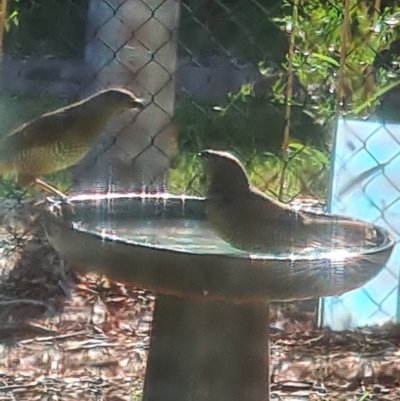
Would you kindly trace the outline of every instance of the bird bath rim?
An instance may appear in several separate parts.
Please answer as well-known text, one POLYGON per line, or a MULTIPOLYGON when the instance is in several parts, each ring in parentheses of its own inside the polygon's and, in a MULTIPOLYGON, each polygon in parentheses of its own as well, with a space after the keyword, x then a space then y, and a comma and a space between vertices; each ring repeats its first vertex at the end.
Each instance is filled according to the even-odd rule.
MULTIPOLYGON (((307 214, 325 218, 338 218, 349 221, 358 222, 374 228, 382 233, 385 241, 377 246, 360 250, 339 252, 337 249, 332 252, 320 253, 316 251, 302 254, 271 254, 251 253, 230 247, 231 253, 224 254, 216 253, 215 256, 226 258, 241 258, 264 261, 280 260, 284 261, 291 260, 295 261, 320 260, 326 260, 328 257, 331 261, 379 252, 385 248, 393 246, 394 240, 390 234, 383 228, 355 219, 345 216, 333 215, 326 213, 315 212, 306 211, 307 214)), ((158 201, 179 201, 183 205, 188 201, 193 201, 202 202, 207 201, 205 197, 182 195, 176 195, 164 192, 153 194, 148 193, 112 193, 90 194, 81 194, 72 196, 68 198, 69 203, 84 202, 94 202, 124 200, 135 200, 139 199, 144 202, 153 200, 158 201)), ((182 250, 172 249, 165 245, 160 245, 152 244, 146 245, 137 241, 127 239, 117 235, 107 235, 106 233, 96 232, 79 227, 79 224, 72 223, 72 228, 99 237, 99 239, 113 241, 119 241, 139 247, 160 249, 167 252, 171 252, 193 254, 193 252, 182 250)), ((53 212, 62 205, 62 202, 54 198, 48 197, 48 211, 53 212)), ((219 238, 220 241, 226 242, 219 238)))
MULTIPOLYGON (((394 245, 394 239, 383 229, 376 227, 379 242, 378 246, 344 255, 339 253, 337 257, 311 254, 291 258, 272 255, 262 258, 228 247, 235 254, 207 253, 193 253, 180 250, 134 243, 81 229, 74 221, 69 207, 62 206, 62 210, 69 211, 68 215, 56 215, 61 203, 50 200, 49 206, 42 215, 45 230, 49 240, 62 257, 85 270, 106 274, 111 278, 131 283, 141 288, 152 290, 160 294, 172 295, 190 298, 216 300, 230 300, 230 302, 264 302, 268 300, 283 301, 313 298, 340 294, 359 287, 367 282, 377 274, 387 261, 394 245)), ((93 217, 98 210, 115 212, 116 217, 122 209, 120 222, 130 227, 135 221, 134 217, 140 216, 138 204, 145 205, 144 215, 152 215, 161 211, 169 215, 183 212, 188 222, 195 214, 195 220, 200 222, 205 219, 204 202, 205 198, 186 196, 179 196, 163 193, 154 195, 142 194, 114 194, 96 195, 88 194, 71 197, 70 202, 74 204, 74 216, 93 217)), ((166 221, 163 216, 158 215, 158 221, 166 221)), ((317 214, 329 218, 336 218, 336 216, 317 214)), ((368 227, 375 227, 365 222, 368 227)), ((211 241, 219 240, 216 236, 211 241)))

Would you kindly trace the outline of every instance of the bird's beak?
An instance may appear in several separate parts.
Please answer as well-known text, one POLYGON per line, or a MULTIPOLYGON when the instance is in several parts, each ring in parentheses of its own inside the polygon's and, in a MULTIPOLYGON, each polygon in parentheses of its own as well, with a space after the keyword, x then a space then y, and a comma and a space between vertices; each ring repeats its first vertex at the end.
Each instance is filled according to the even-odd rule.
POLYGON ((200 156, 206 158, 208 158, 210 156, 210 152, 208 150, 204 150, 200 152, 199 151, 198 156, 200 156))
POLYGON ((136 98, 133 103, 133 107, 140 110, 144 108, 145 107, 145 103, 144 99, 140 98, 136 98))

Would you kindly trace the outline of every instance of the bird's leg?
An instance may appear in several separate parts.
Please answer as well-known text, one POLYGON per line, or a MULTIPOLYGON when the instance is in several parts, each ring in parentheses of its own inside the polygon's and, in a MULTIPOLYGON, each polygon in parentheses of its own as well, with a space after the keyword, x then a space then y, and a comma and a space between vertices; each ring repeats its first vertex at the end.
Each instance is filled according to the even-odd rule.
POLYGON ((55 194, 57 196, 64 202, 68 202, 68 198, 65 194, 58 190, 54 187, 42 180, 37 178, 36 177, 33 183, 33 184, 38 187, 49 193, 55 194))
POLYGON ((34 182, 33 184, 41 188, 45 191, 49 193, 52 193, 58 196, 60 200, 60 204, 58 210, 61 215, 66 219, 71 218, 71 217, 74 213, 74 206, 71 202, 70 204, 68 197, 63 193, 41 179, 35 178, 34 182))
POLYGON ((31 175, 19 174, 17 178, 18 185, 22 188, 27 188, 31 187, 31 188, 35 186, 40 188, 46 192, 55 195, 65 202, 68 200, 68 197, 63 193, 44 181, 31 175))
POLYGON ((62 200, 66 201, 68 198, 67 196, 49 184, 48 184, 42 180, 39 179, 34 176, 23 174, 18 174, 17 178, 17 182, 19 186, 19 187, 23 188, 34 189, 35 186, 40 188, 46 192, 57 196, 62 200))
MULTIPOLYGON (((21 187, 31 188, 36 187, 40 188, 46 192, 55 195, 59 199, 61 204, 61 208, 63 209, 62 206, 67 204, 69 209, 73 209, 72 205, 69 201, 67 196, 63 193, 44 181, 33 176, 25 175, 26 174, 21 174, 17 176, 18 185, 21 187)), ((46 202, 42 200, 35 203, 35 207, 46 202)))

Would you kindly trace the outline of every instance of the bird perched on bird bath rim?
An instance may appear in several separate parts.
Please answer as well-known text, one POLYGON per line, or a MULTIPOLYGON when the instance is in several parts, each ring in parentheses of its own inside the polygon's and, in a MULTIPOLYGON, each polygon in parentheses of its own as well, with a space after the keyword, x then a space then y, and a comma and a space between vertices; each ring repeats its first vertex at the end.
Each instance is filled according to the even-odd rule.
POLYGON ((24 124, 10 133, 0 141, 0 174, 11 173, 16 175, 18 184, 22 187, 37 186, 66 200, 66 195, 37 177, 65 169, 79 162, 87 153, 97 138, 103 131, 110 119, 130 109, 142 109, 144 105, 142 100, 138 98, 130 91, 122 88, 109 88, 101 91, 91 96, 70 105, 45 114, 24 124))
POLYGON ((347 241, 357 241, 363 245, 368 236, 366 227, 355 221, 326 219, 317 215, 312 218, 310 213, 294 210, 289 206, 271 198, 260 191, 251 187, 245 169, 238 159, 226 151, 206 150, 199 154, 205 158, 205 174, 208 179, 207 196, 205 206, 208 220, 211 226, 220 237, 234 247, 249 252, 274 253, 291 253, 294 249, 299 250, 321 243, 325 246, 333 246, 333 239, 343 244, 347 241))

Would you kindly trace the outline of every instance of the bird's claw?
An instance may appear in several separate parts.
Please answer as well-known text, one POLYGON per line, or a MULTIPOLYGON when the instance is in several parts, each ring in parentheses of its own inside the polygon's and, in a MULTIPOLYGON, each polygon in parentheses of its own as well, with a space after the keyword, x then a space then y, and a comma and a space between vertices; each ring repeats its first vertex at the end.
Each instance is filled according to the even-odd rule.
POLYGON ((54 197, 46 196, 46 202, 50 203, 51 205, 51 211, 55 213, 58 217, 62 217, 67 220, 71 217, 70 216, 74 214, 74 210, 75 208, 74 204, 70 201, 68 197, 52 198, 54 197))

